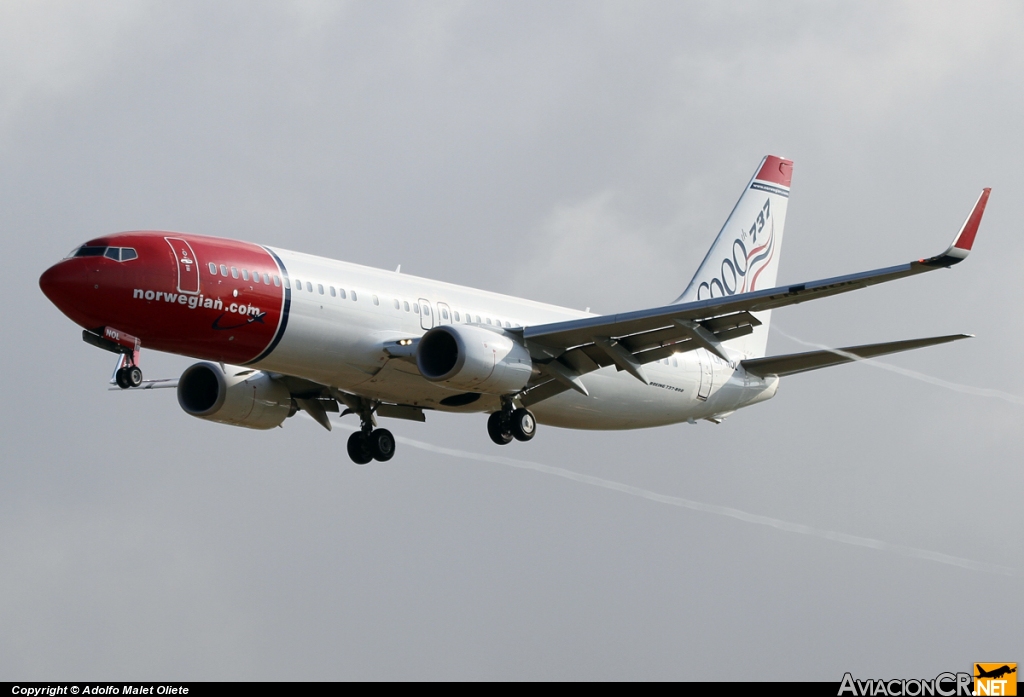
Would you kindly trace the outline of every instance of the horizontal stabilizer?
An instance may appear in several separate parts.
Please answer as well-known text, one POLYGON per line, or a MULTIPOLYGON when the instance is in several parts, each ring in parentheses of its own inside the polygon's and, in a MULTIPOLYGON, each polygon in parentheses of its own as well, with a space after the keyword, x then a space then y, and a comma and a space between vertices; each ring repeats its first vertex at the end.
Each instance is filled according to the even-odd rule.
POLYGON ((775 375, 780 377, 865 359, 969 338, 973 335, 957 334, 944 336, 866 345, 745 360, 740 363, 748 373, 759 376, 775 375))
POLYGON ((145 380, 137 387, 132 387, 127 389, 123 389, 119 387, 112 387, 107 391, 123 392, 145 390, 158 389, 177 388, 179 378, 165 378, 167 379, 145 380))

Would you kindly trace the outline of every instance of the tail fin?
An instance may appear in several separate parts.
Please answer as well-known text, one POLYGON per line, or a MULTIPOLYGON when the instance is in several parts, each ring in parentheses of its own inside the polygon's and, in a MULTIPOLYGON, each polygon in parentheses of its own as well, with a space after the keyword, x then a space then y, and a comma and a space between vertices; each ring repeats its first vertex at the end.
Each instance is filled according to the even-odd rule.
MULTIPOLYGON (((680 303, 732 295, 775 286, 781 250, 793 165, 792 161, 769 155, 763 159, 687 288, 675 302, 680 303)), ((751 358, 765 356, 771 311, 753 313, 761 323, 751 334, 725 342, 726 346, 751 358)))

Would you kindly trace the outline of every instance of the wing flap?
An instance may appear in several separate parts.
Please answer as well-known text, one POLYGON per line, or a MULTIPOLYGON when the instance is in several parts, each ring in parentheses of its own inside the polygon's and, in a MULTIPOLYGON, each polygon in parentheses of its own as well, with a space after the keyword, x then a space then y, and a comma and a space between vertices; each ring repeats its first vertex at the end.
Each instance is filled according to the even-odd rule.
POLYGON ((745 360, 740 363, 749 373, 762 377, 772 375, 781 377, 889 354, 971 338, 971 335, 957 334, 944 336, 865 345, 829 350, 824 350, 745 360))

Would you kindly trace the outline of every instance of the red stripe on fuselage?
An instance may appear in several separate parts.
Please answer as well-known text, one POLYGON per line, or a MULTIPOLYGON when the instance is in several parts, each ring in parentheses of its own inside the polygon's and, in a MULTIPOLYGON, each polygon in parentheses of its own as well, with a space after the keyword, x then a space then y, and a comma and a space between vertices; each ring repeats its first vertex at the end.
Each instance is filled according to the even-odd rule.
POLYGON ((139 258, 121 262, 101 256, 72 258, 61 261, 45 273, 39 283, 49 298, 71 319, 85 328, 111 326, 139 337, 143 347, 237 365, 254 360, 271 345, 282 321, 286 279, 273 256, 258 245, 234 240, 177 233, 148 231, 120 233, 89 241, 90 246, 130 247, 136 250, 139 258), (226 277, 220 273, 222 265, 227 271, 226 277), (216 273, 211 272, 210 263, 216 266, 216 273), (281 285, 273 283, 276 275, 281 285))

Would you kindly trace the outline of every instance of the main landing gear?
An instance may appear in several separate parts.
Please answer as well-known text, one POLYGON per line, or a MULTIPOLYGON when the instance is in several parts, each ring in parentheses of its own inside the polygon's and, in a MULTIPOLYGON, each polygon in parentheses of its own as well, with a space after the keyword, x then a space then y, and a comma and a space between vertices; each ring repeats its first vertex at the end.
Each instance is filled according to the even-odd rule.
POLYGON ((368 464, 372 459, 383 463, 389 460, 395 455, 396 443, 395 438, 389 430, 381 428, 375 428, 376 424, 374 413, 375 407, 373 403, 365 399, 352 397, 345 401, 349 406, 345 413, 356 413, 360 416, 361 424, 360 430, 352 433, 347 442, 347 450, 352 461, 358 465, 368 464))
POLYGON ((348 454, 355 464, 360 465, 368 464, 372 460, 383 462, 390 460, 394 456, 396 444, 395 439, 391 432, 386 429, 379 428, 370 430, 362 430, 352 433, 348 440, 347 445, 348 454))
POLYGON ((530 440, 536 435, 537 423, 533 413, 524 408, 513 408, 510 402, 505 405, 502 411, 491 414, 487 423, 487 431, 493 442, 499 445, 506 445, 514 439, 525 442, 530 440))

